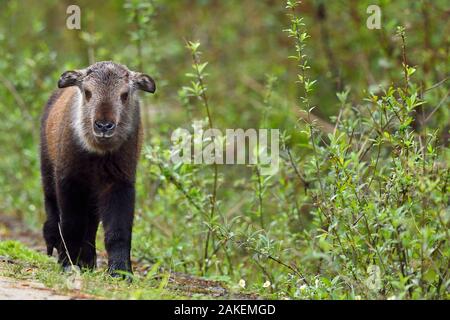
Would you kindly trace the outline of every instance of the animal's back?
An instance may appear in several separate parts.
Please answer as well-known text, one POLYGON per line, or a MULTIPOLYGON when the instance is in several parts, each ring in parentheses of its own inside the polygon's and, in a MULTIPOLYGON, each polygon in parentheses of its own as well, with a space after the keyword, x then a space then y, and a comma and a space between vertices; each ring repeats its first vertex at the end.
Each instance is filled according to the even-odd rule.
POLYGON ((71 125, 71 108, 73 104, 73 100, 78 89, 74 87, 70 87, 56 90, 49 99, 45 108, 41 123, 41 145, 43 156, 47 157, 50 162, 54 165, 58 157, 58 148, 64 147, 64 140, 68 138, 69 128, 67 127, 71 125))

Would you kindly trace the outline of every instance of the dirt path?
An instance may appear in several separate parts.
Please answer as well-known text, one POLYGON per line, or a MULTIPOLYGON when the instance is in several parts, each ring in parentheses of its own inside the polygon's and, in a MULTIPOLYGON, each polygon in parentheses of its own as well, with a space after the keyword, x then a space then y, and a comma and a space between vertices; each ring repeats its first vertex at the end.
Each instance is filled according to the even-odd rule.
MULTIPOLYGON (((72 300, 78 298, 59 294, 40 283, 36 282, 20 280, 17 279, 0 276, 0 300, 72 300)), ((23 226, 18 219, 12 218, 5 216, 0 216, 0 240, 13 239, 24 243, 31 248, 44 253, 44 247, 38 233, 33 232, 23 226)), ((0 256, 0 270, 3 268, 2 264, 9 263, 6 261, 2 261, 0 256)))
MULTIPOLYGON (((212 298, 231 299, 258 299, 259 297, 252 294, 238 293, 232 292, 220 282, 186 274, 171 271, 167 287, 187 297, 198 294, 202 294, 212 298)), ((0 277, 0 299, 85 299, 90 297, 84 296, 66 296, 60 295, 38 283, 26 282, 10 278, 0 277)), ((0 240, 16 240, 22 242, 30 248, 39 252, 45 253, 45 248, 41 234, 25 227, 19 219, 9 216, 4 216, 0 215, 0 240)), ((134 272, 141 275, 146 275, 151 266, 132 260, 134 272)), ((106 262, 107 258, 105 252, 98 252, 98 264, 100 268, 106 268, 106 262)), ((0 270, 2 262, 0 258, 0 270)))
POLYGON ((0 277, 0 300, 65 300, 76 299, 69 296, 60 295, 47 288, 43 285, 39 283, 24 281, 19 280, 10 278, 0 277))
POLYGON ((0 240, 14 240, 19 241, 25 244, 30 248, 40 252, 45 253, 45 247, 43 242, 43 238, 41 234, 26 227, 24 225, 19 219, 11 216, 3 215, 0 212, 0 240))

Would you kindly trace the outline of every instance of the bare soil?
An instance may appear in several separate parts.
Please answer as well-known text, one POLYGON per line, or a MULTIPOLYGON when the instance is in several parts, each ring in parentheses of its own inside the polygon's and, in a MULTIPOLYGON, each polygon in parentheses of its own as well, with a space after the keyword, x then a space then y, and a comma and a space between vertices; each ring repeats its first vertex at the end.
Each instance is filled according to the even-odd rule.
MULTIPOLYGON (((181 273, 171 272, 169 280, 168 288, 188 297, 200 294, 219 299, 241 299, 250 300, 260 298, 256 295, 250 294, 233 293, 224 285, 219 281, 210 280, 199 277, 181 273)), ((58 294, 38 283, 21 281, 16 279, 0 277, 0 299, 84 299, 93 297, 75 295, 62 295, 58 294)), ((9 216, 4 216, 0 215, 0 240, 14 240, 22 242, 30 248, 45 254, 45 248, 42 236, 37 232, 25 227, 19 219, 9 216)), ((147 266, 133 260, 133 265, 134 273, 145 275, 151 267, 147 266)), ((98 267, 103 269, 106 265, 106 252, 98 252, 98 267)), ((3 263, 9 263, 0 258, 0 269, 3 263)))
POLYGON ((0 277, 0 300, 64 300, 75 299, 75 297, 67 296, 58 294, 47 288, 39 283, 31 282, 27 281, 23 281, 11 278, 0 277))

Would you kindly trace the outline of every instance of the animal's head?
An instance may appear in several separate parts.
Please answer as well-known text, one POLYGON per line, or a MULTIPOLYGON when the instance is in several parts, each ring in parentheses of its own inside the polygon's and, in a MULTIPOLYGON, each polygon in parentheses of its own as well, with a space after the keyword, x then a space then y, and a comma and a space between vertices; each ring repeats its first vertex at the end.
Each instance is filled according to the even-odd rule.
POLYGON ((131 134, 135 134, 139 124, 139 106, 137 94, 138 90, 154 93, 156 89, 154 80, 149 75, 131 71, 125 66, 111 62, 98 62, 84 69, 63 72, 58 82, 58 87, 63 88, 76 85, 80 90, 78 102, 74 107, 73 114, 73 126, 78 137, 86 149, 90 151, 103 153, 118 148, 131 134))

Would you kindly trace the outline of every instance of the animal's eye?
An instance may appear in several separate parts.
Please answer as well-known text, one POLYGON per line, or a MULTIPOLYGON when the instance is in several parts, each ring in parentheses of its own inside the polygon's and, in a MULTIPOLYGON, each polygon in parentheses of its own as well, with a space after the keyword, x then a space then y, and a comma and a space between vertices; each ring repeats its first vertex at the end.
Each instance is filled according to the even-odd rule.
POLYGON ((87 90, 89 89, 84 89, 84 93, 87 100, 88 100, 90 99, 92 95, 91 91, 87 90))
POLYGON ((127 92, 122 93, 120 97, 121 97, 122 102, 126 102, 128 98, 129 94, 128 90, 127 92))

